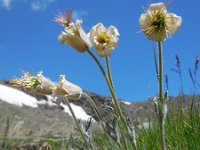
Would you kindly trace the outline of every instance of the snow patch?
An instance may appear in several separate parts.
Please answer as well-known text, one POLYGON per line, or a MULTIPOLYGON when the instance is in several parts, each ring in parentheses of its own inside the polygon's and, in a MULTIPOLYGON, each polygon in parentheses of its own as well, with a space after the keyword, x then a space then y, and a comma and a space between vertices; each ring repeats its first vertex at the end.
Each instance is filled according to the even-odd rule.
POLYGON ((123 103, 127 105, 131 105, 131 102, 127 101, 122 101, 123 103))
POLYGON ((3 85, 0 84, 0 99, 8 103, 20 106, 26 105, 27 106, 34 107, 32 108, 38 107, 37 102, 37 101, 34 97, 27 94, 23 92, 13 88, 3 85))
MULTIPOLYGON (((78 119, 87 120, 90 118, 92 117, 88 115, 87 115, 85 111, 84 111, 82 107, 75 105, 72 103, 70 103, 71 106, 73 110, 75 115, 78 119)), ((69 106, 67 106, 63 104, 60 105, 64 108, 64 111, 70 115, 71 116, 72 116, 70 111, 68 107, 69 106)))
MULTIPOLYGON (((54 100, 52 96, 47 96, 48 100, 41 100, 39 101, 34 97, 25 93, 26 92, 21 91, 11 87, 0 84, 0 98, 1 100, 6 102, 12 104, 19 106, 28 106, 34 108, 38 107, 38 105, 44 104, 52 106, 57 104, 53 103, 54 100)), ((77 118, 83 120, 87 120, 92 116, 87 115, 85 111, 84 111, 82 107, 75 105, 71 103, 72 104, 70 104, 77 118)), ((71 117, 71 114, 67 106, 63 104, 60 105, 64 108, 64 112, 68 113, 71 117)))

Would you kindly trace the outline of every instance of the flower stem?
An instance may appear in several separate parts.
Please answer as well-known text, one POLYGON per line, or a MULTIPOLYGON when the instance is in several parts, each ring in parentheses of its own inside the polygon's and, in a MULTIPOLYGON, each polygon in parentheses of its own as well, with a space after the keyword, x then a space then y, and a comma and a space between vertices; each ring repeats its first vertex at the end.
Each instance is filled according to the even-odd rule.
MULTIPOLYGON (((105 58, 106 62, 106 66, 108 77, 109 80, 113 90, 114 93, 115 91, 113 81, 111 72, 109 60, 109 56, 108 56, 105 58)), ((128 150, 128 146, 126 142, 124 132, 123 134, 123 130, 121 127, 120 130, 122 136, 122 140, 126 149, 128 150)))
POLYGON ((159 109, 159 116, 160 132, 160 136, 161 140, 162 150, 166 150, 165 132, 164 122, 166 122, 162 119, 164 119, 163 114, 163 69, 162 54, 162 48, 161 41, 159 41, 158 44, 159 61, 159 106, 160 104, 159 109))
POLYGON ((94 110, 99 120, 99 121, 103 121, 103 120, 99 111, 96 105, 90 96, 85 93, 82 93, 82 97, 83 96, 87 99, 94 110))
MULTIPOLYGON (((117 113, 120 117, 121 119, 124 118, 121 111, 118 103, 117 98, 114 92, 111 84, 102 66, 98 60, 90 50, 88 50, 88 52, 90 55, 94 60, 100 69, 105 79, 110 92, 113 99, 114 104, 116 108, 117 113)), ((128 130, 128 127, 127 128, 128 130)))
POLYGON ((87 149, 88 147, 88 142, 81 127, 77 119, 71 106, 67 98, 68 97, 63 97, 64 99, 64 101, 67 105, 71 113, 76 125, 78 129, 81 134, 82 137, 86 144, 87 149))
POLYGON ((114 87, 114 86, 112 78, 111 69, 110 68, 109 57, 107 55, 106 60, 106 66, 108 74, 108 77, 110 81, 112 87, 115 92, 114 87))
POLYGON ((162 94, 163 90, 163 78, 162 80, 163 76, 163 69, 162 54, 162 46, 160 40, 158 43, 159 57, 159 100, 162 105, 163 103, 163 92, 162 94))
MULTIPOLYGON (((103 118, 102 118, 100 113, 96 105, 90 96, 85 93, 82 93, 82 97, 83 95, 89 102, 93 108, 98 118, 100 123, 101 123, 102 127, 104 130, 105 132, 106 130, 106 128, 103 121, 103 118)), ((119 142, 117 142, 119 148, 122 149, 121 147, 121 143, 119 142)), ((108 136, 109 136, 107 132, 106 134, 108 136)))
MULTIPOLYGON (((133 143, 133 141, 129 134, 129 131, 127 123, 121 111, 120 107, 118 103, 118 101, 113 88, 111 82, 107 76, 102 66, 98 60, 93 53, 89 50, 86 52, 88 52, 90 56, 91 56, 98 66, 102 73, 105 79, 110 92, 113 99, 113 101, 115 108, 115 112, 117 115, 118 117, 119 115, 121 122, 122 120, 123 125, 125 128, 126 132, 129 136, 129 138, 131 141, 131 143, 133 143)), ((132 144, 132 145, 134 149, 136 149, 136 145, 134 144, 132 144)), ((111 77, 111 74, 110 75, 111 77)))

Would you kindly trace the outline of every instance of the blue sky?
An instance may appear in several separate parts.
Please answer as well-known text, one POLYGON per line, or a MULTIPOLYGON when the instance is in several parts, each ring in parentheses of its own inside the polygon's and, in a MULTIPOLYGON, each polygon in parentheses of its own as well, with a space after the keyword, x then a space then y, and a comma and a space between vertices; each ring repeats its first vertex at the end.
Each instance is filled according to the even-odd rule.
MULTIPOLYGON (((44 75, 57 82, 59 74, 65 74, 68 80, 75 83, 84 89, 103 95, 109 95, 105 82, 96 65, 88 55, 87 53, 83 54, 78 53, 66 45, 61 45, 57 39, 57 35, 63 30, 62 27, 52 21, 59 10, 62 11, 69 9, 74 10, 74 19, 78 18, 83 19, 83 27, 88 33, 90 28, 100 22, 108 26, 113 25, 118 28, 120 34, 120 38, 118 46, 111 57, 111 67, 115 86, 118 97, 128 100, 146 100, 148 96, 156 95, 157 91, 157 81, 155 73, 152 42, 146 39, 143 33, 139 33, 140 29, 138 21, 140 14, 143 13, 143 7, 148 9, 148 5, 160 1, 146 0, 82 0, 0 0, 0 52, 1 56, 0 71, 0 79, 9 79, 21 75, 20 70, 23 69, 36 74, 39 70, 43 70, 44 75)), ((169 80, 169 95, 178 95, 180 85, 178 75, 171 70, 175 65, 175 55, 178 54, 180 59, 183 76, 184 92, 191 95, 192 86, 188 71, 188 67, 193 68, 195 56, 200 56, 200 18, 198 11, 200 7, 200 1, 196 0, 175 0, 170 2, 167 10, 183 17, 183 23, 179 31, 163 44, 164 62, 164 74, 168 74, 169 80)), ((104 65, 104 58, 100 60, 104 65)))

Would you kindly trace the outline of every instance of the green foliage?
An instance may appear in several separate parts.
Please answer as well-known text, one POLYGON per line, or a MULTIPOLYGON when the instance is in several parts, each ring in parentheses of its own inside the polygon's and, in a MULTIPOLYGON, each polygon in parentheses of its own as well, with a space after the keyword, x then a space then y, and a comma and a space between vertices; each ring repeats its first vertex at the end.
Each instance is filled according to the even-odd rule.
MULTIPOLYGON (((200 109, 198 106, 193 108, 192 112, 190 108, 191 105, 187 105, 190 107, 184 108, 183 109, 183 105, 179 103, 176 108, 174 106, 170 105, 169 104, 169 109, 170 109, 166 119, 165 129, 166 131, 166 137, 167 149, 172 150, 199 150, 200 148, 200 109)), ((149 128, 145 128, 139 129, 137 131, 142 133, 139 133, 138 142, 138 148, 141 149, 144 147, 148 150, 157 150, 161 149, 160 145, 159 132, 159 124, 153 119, 152 119, 150 124, 151 124, 149 128)))
MULTIPOLYGON (((194 106, 191 111, 191 104, 187 104, 187 108, 183 108, 181 101, 175 106, 169 103, 169 112, 166 119, 165 129, 166 131, 166 142, 168 150, 200 150, 200 109, 198 105, 198 101, 195 102, 194 106)), ((25 143, 34 143, 39 147, 45 142, 51 145, 53 150, 71 150, 69 149, 78 150, 85 150, 84 142, 80 136, 76 135, 71 135, 69 139, 42 139, 36 142, 36 139, 25 139, 21 140, 19 139, 11 140, 7 139, 5 146, 3 150, 10 150, 15 147, 15 148, 21 145, 25 145, 25 143)), ((149 127, 139 126, 135 128, 137 135, 137 145, 139 150, 143 149, 150 150, 160 150, 161 148, 160 142, 159 125, 157 120, 154 116, 154 118, 149 119, 149 127)), ((94 131, 92 141, 96 150, 120 150, 120 146, 118 144, 102 131, 94 131)))

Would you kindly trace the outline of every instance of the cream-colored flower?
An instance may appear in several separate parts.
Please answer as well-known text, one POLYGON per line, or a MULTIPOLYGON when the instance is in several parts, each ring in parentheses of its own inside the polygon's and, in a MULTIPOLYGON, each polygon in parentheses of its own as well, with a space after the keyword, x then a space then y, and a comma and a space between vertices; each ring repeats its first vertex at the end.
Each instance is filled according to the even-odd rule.
POLYGON ((156 4, 151 4, 146 12, 147 13, 141 14, 139 21, 141 28, 141 29, 144 33, 148 39, 155 41, 163 41, 167 38, 166 37, 170 36, 170 34, 175 34, 178 30, 182 22, 182 18, 179 16, 178 16, 175 14, 167 12, 167 11, 166 7, 164 3, 154 3, 156 4))
POLYGON ((107 27, 109 28, 103 27, 105 26, 101 23, 96 24, 91 30, 89 34, 90 39, 94 47, 95 49, 96 47, 96 51, 99 56, 104 57, 111 55, 114 49, 117 45, 119 38, 118 39, 119 34, 117 29, 113 26, 107 27))
POLYGON ((82 93, 82 89, 78 86, 70 82, 65 79, 65 75, 60 75, 60 77, 56 87, 54 90, 54 94, 53 95, 59 99, 65 96, 70 99, 75 100, 79 98, 80 98, 80 97, 82 93))
POLYGON ((59 33, 58 39, 62 44, 66 44, 77 50, 79 52, 84 52, 88 50, 91 46, 91 42, 90 42, 89 38, 85 32, 82 28, 82 20, 78 20, 74 23, 73 22, 69 23, 69 25, 65 27, 64 31, 60 34, 59 33))
POLYGON ((37 78, 29 73, 30 72, 23 71, 22 74, 23 72, 23 76, 21 78, 17 78, 9 81, 9 83, 11 86, 24 89, 26 91, 30 91, 30 90, 35 88, 41 85, 40 84, 40 83, 37 78))
POLYGON ((24 90, 29 92, 33 94, 45 94, 50 95, 52 94, 52 90, 55 86, 56 85, 44 76, 43 77, 42 72, 40 72, 35 76, 25 71, 23 71, 23 76, 21 78, 17 79, 10 80, 10 85, 18 88, 22 88, 24 90))
POLYGON ((41 70, 37 75, 36 78, 40 83, 40 86, 39 86, 35 89, 36 93, 46 94, 50 95, 53 94, 52 90, 55 86, 55 84, 50 80, 44 76, 43 75, 41 70))

